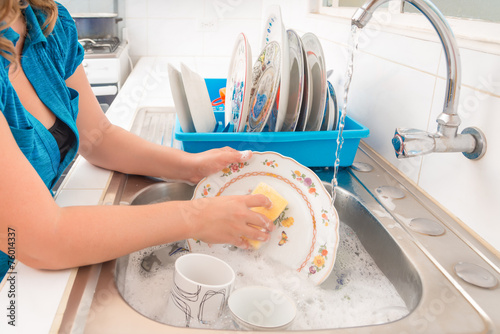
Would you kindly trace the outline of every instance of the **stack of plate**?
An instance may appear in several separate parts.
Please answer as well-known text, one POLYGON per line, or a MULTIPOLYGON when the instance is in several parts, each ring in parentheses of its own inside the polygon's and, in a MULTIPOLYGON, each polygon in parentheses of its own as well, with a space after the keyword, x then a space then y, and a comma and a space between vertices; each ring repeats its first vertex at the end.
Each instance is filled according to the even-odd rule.
POLYGON ((327 80, 323 50, 318 38, 313 33, 307 33, 300 37, 293 29, 285 30, 279 6, 269 6, 262 41, 262 50, 252 68, 251 64, 251 51, 246 37, 243 33, 239 35, 234 48, 227 81, 227 91, 225 107, 225 123, 232 123, 235 132, 290 131, 329 131, 335 129, 338 117, 337 101, 333 87, 327 80))
MULTIPOLYGON (((324 54, 319 39, 312 33, 307 33, 300 37, 293 29, 285 30, 279 6, 273 5, 268 8, 265 23, 260 54, 252 67, 252 52, 247 38, 244 33, 238 35, 233 51, 228 73, 225 96, 225 121, 224 128, 239 132, 331 131, 336 129, 339 111, 333 86, 327 80, 324 54)), ((169 64, 169 75, 171 88, 178 117, 183 132, 214 132, 217 125, 204 79, 181 63, 181 73, 169 64)))
POLYGON ((168 69, 170 85, 179 122, 184 132, 213 132, 216 128, 216 121, 208 91, 204 79, 198 74, 189 69, 185 64, 181 63, 181 71, 179 71, 172 65, 168 63, 168 69))

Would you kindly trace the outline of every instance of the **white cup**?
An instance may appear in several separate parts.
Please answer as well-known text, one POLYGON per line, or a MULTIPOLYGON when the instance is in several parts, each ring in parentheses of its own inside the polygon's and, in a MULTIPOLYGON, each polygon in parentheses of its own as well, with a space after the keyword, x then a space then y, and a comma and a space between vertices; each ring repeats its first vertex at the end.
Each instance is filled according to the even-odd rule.
POLYGON ((212 324, 221 316, 233 287, 235 278, 235 274, 232 268, 225 262, 215 257, 209 255, 197 253, 192 253, 181 256, 176 260, 175 265, 173 284, 167 308, 166 318, 168 323, 176 326, 195 327, 202 325, 212 324))

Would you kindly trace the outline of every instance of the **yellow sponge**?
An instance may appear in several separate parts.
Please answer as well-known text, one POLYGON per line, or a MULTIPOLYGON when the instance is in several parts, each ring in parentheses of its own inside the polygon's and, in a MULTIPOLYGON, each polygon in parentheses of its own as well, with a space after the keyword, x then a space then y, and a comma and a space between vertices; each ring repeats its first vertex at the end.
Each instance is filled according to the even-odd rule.
MULTIPOLYGON (((269 208, 263 207, 255 207, 251 209, 264 215, 272 221, 276 220, 286 207, 288 204, 287 200, 282 197, 277 191, 267 184, 261 181, 257 186, 252 192, 252 194, 262 194, 269 198, 273 205, 269 208)), ((261 245, 261 241, 251 240, 245 238, 253 248, 258 249, 261 245)))
POLYGON ((262 194, 269 198, 272 203, 271 208, 262 207, 258 207, 252 208, 253 211, 258 212, 264 215, 272 221, 276 220, 288 204, 287 200, 282 197, 277 191, 267 184, 261 181, 257 186, 252 192, 252 194, 262 194))

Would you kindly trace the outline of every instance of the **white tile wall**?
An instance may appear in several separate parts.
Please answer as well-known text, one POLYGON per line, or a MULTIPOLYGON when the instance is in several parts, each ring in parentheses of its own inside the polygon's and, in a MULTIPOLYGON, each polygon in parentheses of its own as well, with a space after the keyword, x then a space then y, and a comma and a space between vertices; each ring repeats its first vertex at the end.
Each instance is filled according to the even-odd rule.
POLYGON ((148 18, 127 18, 126 24, 127 28, 128 38, 131 48, 129 48, 129 54, 132 59, 137 59, 149 53, 148 44, 148 18))
POLYGON ((87 0, 83 1, 79 0, 58 0, 61 4, 65 6, 71 13, 86 13, 95 12, 114 13, 114 0, 87 0))
MULTIPOLYGON (((487 134, 488 152, 481 161, 470 162, 460 154, 435 154, 411 160, 395 160, 391 140, 395 127, 412 127, 435 132, 435 119, 443 105, 445 70, 439 43, 371 30, 361 35, 360 50, 356 58, 355 71, 350 97, 350 115, 370 128, 371 134, 366 142, 434 197, 500 251, 500 230, 497 220, 500 197, 500 179, 498 172, 500 157, 500 56, 462 48, 462 92, 459 103, 464 126, 477 125, 487 134)), ((297 30, 300 35, 310 30, 320 37, 325 51, 327 67, 335 70, 331 79, 340 97, 342 92, 346 62, 346 46, 349 34, 349 20, 344 22, 305 13, 310 1, 298 0, 184 0, 126 0, 127 21, 130 29, 131 53, 135 59, 142 56, 176 56, 181 59, 204 55, 206 61, 193 65, 195 69, 209 76, 225 73, 223 69, 230 56, 236 34, 243 31, 248 34, 254 57, 259 53, 262 22, 266 7, 271 4, 281 5, 285 27, 297 30), (213 24, 210 30, 201 30, 201 25, 213 24)))
MULTIPOLYGON (((481 159, 477 161, 466 160, 461 154, 440 154, 425 156, 419 184, 423 188, 443 205, 487 239, 495 240, 500 234, 500 227, 498 223, 498 205, 500 201, 500 178, 497 167, 500 162, 500 133, 497 126, 500 121, 500 97, 489 95, 478 103, 478 108, 468 117, 462 117, 462 129, 469 126, 475 126, 481 129, 487 138, 488 146, 487 154, 481 159)), ((477 91, 466 87, 462 87, 461 100, 475 99, 477 91)), ((432 118, 437 117, 442 108, 442 100, 434 99, 432 118)), ((445 90, 445 80, 439 79, 436 89, 445 90)), ((460 114, 465 116, 462 108, 460 114)))
POLYGON ((259 52, 262 9, 262 0, 243 1, 225 0, 185 0, 181 1, 169 0, 127 0, 125 4, 126 10, 125 16, 129 32, 130 48, 130 54, 135 63, 141 56, 220 57, 226 58, 231 56, 234 43, 238 34, 242 32, 246 34, 253 49, 259 52))
POLYGON ((260 20, 262 13, 262 6, 263 0, 250 0, 252 1, 236 0, 223 1, 217 0, 207 0, 204 2, 205 8, 205 17, 215 17, 221 19, 228 19, 251 20, 260 20))
MULTIPOLYGON (((354 118, 359 120, 370 129, 371 135, 365 141, 393 164, 399 165, 400 161, 396 159, 391 143, 395 128, 400 127, 412 127, 418 129, 426 129, 432 104, 433 95, 436 78, 426 73, 364 53, 357 53, 354 65, 354 72, 349 95, 348 111, 354 118)), ((413 181, 418 182, 418 176, 420 165, 420 158, 414 158, 409 166, 407 161, 403 161, 407 174, 413 181)))
MULTIPOLYGON (((136 1, 139 3, 147 3, 147 7, 148 9, 147 14, 149 18, 166 18, 179 19, 183 18, 190 19, 197 18, 202 16, 204 12, 204 1, 196 0, 169 1, 161 0, 153 0, 143 1, 136 1)), ((180 26, 178 32, 185 28, 180 26)))
POLYGON ((203 56, 203 45, 204 41, 203 34, 200 34, 197 29, 197 20, 194 18, 175 19, 149 18, 147 26, 148 32, 148 56, 155 56, 169 55, 176 56, 203 56))

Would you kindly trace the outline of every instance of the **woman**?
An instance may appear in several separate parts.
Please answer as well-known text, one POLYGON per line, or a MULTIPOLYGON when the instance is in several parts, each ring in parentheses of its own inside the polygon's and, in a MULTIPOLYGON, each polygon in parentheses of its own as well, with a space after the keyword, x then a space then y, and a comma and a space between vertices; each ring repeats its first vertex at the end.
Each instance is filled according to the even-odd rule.
MULTIPOLYGON (((154 145, 110 123, 103 114, 86 78, 82 65, 83 51, 78 41, 74 22, 65 8, 51 0, 3 0, 0 6, 0 146, 0 250, 7 254, 14 247, 15 257, 28 266, 45 269, 61 269, 106 261, 151 246, 193 237, 209 243, 228 243, 244 248, 250 247, 243 237, 266 241, 274 225, 264 216, 251 211, 251 207, 272 205, 263 195, 230 196, 191 201, 161 203, 146 206, 122 207, 96 206, 59 208, 55 203, 50 190, 77 152, 79 146, 86 148, 80 152, 93 165, 120 172, 161 177, 195 183, 233 162, 243 162, 251 156, 251 152, 241 152, 228 148, 213 150, 198 154, 189 154, 179 150, 154 145), (99 141, 93 141, 91 134, 98 130, 101 134, 99 141), (261 227, 263 231, 253 228, 249 224, 261 227)), ((7 268, 7 256, 2 253, 0 280, 7 268)))

